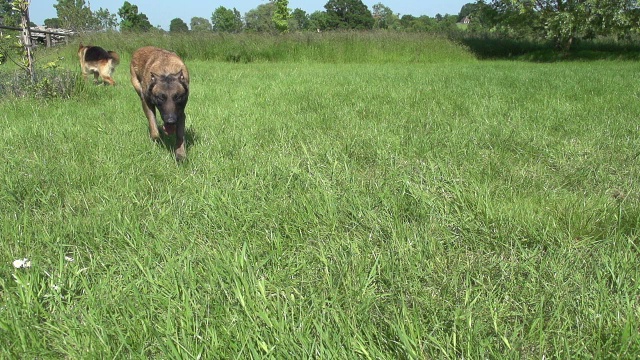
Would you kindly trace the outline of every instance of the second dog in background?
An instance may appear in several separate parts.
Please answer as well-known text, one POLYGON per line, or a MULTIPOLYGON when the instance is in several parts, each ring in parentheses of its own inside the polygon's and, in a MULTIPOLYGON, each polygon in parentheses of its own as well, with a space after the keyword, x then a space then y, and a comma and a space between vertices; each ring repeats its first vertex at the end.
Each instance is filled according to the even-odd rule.
POLYGON ((83 77, 86 79, 91 72, 94 76, 94 81, 97 82, 99 77, 103 80, 101 81, 111 85, 115 85, 112 75, 120 61, 119 55, 113 51, 108 51, 98 46, 85 46, 80 44, 78 51, 79 58, 83 77))

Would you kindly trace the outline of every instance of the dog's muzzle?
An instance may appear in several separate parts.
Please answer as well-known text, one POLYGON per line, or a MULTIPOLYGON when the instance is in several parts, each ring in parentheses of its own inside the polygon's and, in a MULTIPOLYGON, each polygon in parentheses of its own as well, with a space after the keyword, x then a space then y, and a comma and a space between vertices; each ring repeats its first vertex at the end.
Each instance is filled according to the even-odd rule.
POLYGON ((163 117, 163 130, 165 134, 170 135, 174 133, 176 129, 176 127, 178 120, 177 116, 174 114, 172 114, 165 117, 163 117))

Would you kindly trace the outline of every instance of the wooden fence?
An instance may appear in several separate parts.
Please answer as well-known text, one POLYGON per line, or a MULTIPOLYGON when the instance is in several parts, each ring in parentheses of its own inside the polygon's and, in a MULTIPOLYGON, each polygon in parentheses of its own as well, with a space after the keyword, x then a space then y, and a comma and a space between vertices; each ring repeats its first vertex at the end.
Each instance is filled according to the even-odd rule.
MULTIPOLYGON (((44 44, 49 47, 62 43, 68 44, 70 37, 76 34, 74 31, 65 29, 50 29, 43 27, 32 27, 30 28, 32 43, 37 44, 44 44)), ((22 29, 17 27, 1 26, 0 24, 0 29, 14 30, 18 31, 22 31, 22 29)))

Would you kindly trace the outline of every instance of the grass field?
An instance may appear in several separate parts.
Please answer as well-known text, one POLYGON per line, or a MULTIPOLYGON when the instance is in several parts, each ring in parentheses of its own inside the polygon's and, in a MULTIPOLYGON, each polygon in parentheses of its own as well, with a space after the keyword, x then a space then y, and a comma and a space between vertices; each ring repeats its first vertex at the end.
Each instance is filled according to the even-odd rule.
MULTIPOLYGON (((303 54, 294 61, 229 62, 185 57, 191 73, 191 96, 187 107, 188 161, 177 165, 169 146, 150 142, 140 104, 128 80, 129 49, 120 50, 123 60, 115 75, 116 87, 83 85, 75 96, 66 100, 1 99, 0 126, 3 130, 0 201, 0 358, 76 359, 107 358, 220 358, 333 359, 636 358, 640 356, 640 288, 639 278, 640 172, 640 76, 636 62, 610 61, 540 64, 512 61, 478 61, 457 46, 443 47, 439 40, 419 50, 427 54, 388 61, 344 54, 325 62, 303 54), (13 260, 29 258, 30 268, 13 268, 13 260)), ((63 51, 62 67, 76 70, 75 44, 63 51)))

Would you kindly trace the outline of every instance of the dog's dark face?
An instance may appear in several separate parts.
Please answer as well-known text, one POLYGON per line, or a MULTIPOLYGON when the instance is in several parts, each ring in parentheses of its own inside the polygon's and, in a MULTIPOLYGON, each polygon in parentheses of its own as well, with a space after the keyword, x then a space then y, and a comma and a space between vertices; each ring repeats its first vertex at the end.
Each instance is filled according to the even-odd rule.
POLYGON ((153 105, 159 110, 163 123, 163 128, 168 135, 172 134, 175 130, 176 126, 180 121, 184 121, 184 110, 187 104, 189 91, 188 86, 182 71, 175 74, 161 75, 152 73, 148 94, 148 102, 153 105))

